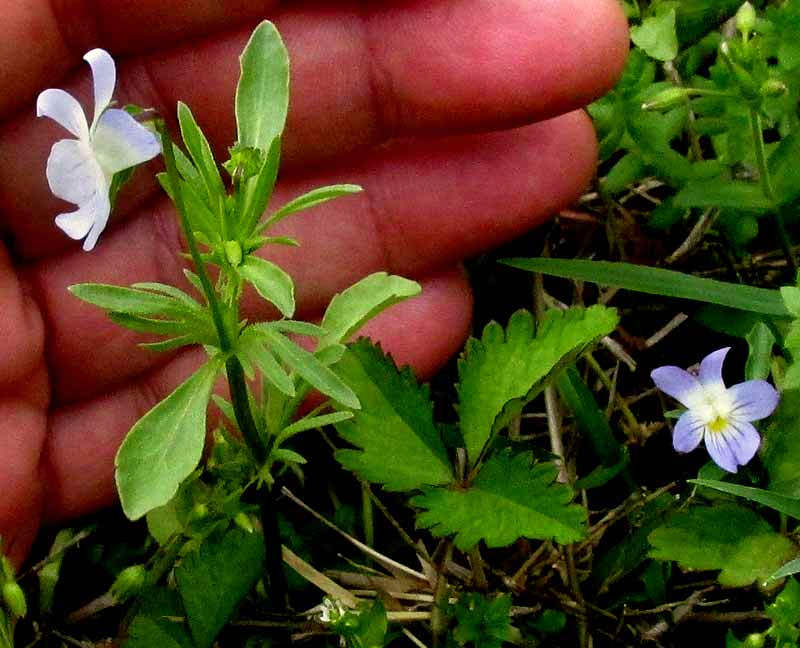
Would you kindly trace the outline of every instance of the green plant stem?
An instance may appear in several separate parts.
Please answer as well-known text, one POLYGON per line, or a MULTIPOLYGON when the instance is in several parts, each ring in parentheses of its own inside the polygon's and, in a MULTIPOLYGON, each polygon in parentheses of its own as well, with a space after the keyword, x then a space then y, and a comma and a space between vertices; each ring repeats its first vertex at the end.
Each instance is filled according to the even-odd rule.
MULTIPOLYGON (((257 428, 250 405, 249 394, 242 365, 237 356, 233 354, 234 336, 227 328, 216 292, 212 284, 205 264, 199 252, 197 243, 190 225, 184 202, 171 139, 164 122, 159 120, 156 125, 161 138, 164 161, 175 203, 193 263, 203 289, 219 339, 220 351, 228 354, 225 367, 236 421, 243 438, 259 468, 266 461, 268 454, 257 428)), ((259 491, 259 505, 263 530, 268 574, 272 598, 277 605, 286 606, 288 590, 282 564, 281 548, 273 495, 267 488, 259 491)))
POLYGON ((762 189, 765 195, 773 205, 772 214, 781 247, 790 267, 796 271, 798 266, 791 249, 791 244, 779 209, 777 197, 774 190, 768 165, 766 155, 761 118, 758 112, 750 108, 750 122, 755 152, 756 162, 762 189))

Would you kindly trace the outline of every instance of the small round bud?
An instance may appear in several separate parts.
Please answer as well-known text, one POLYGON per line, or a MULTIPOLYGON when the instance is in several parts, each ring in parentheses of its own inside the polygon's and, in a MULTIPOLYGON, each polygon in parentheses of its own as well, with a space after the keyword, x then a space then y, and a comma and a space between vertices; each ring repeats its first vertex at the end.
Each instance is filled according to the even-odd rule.
POLYGON ((243 255, 242 247, 238 241, 232 240, 224 241, 224 247, 226 258, 233 267, 237 267, 242 263, 243 255))
POLYGON ((110 589, 112 596, 119 602, 124 601, 139 593, 143 587, 147 573, 145 567, 140 564, 127 567, 120 572, 110 589))
POLYGON ((787 92, 787 86, 781 81, 777 79, 769 79, 763 83, 760 89, 761 95, 765 97, 777 97, 781 96, 787 92))
POLYGON ((753 6, 750 2, 745 2, 738 10, 735 17, 735 23, 738 31, 744 36, 748 35, 755 28, 756 22, 756 12, 753 6))
POLYGON ((245 531, 252 534, 255 530, 253 523, 249 515, 242 511, 239 511, 234 518, 234 523, 240 528, 245 531))
POLYGON ((742 644, 746 648, 762 648, 765 644, 765 636, 761 633, 752 633, 746 637, 742 644))
POLYGON ((2 595, 4 603, 10 612, 17 618, 22 618, 26 616, 27 612, 27 604, 25 595, 21 587, 14 581, 7 581, 2 587, 2 595))
POLYGON ((196 522, 204 520, 209 514, 208 506, 203 503, 199 503, 194 506, 190 512, 189 517, 190 522, 196 522))

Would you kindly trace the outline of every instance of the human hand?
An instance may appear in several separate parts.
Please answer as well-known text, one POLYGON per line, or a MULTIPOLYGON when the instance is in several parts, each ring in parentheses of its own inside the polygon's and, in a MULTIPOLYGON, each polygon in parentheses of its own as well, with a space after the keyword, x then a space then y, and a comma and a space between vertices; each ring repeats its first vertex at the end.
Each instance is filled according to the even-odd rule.
MULTIPOLYGON (((52 142, 66 135, 56 124, 35 118, 34 99, 45 87, 62 87, 91 105, 90 74, 80 57, 92 47, 105 47, 118 59, 117 100, 152 107, 170 120, 179 99, 189 104, 222 160, 234 137, 233 94, 238 72, 238 57, 255 22, 265 17, 275 21, 287 44, 292 62, 292 96, 276 205, 310 187, 337 182, 361 183, 364 193, 334 201, 287 222, 284 231, 298 239, 303 247, 269 252, 296 279, 299 317, 320 315, 330 296, 369 272, 383 269, 421 281, 424 294, 381 315, 367 329, 400 363, 410 363, 427 377, 459 349, 468 331, 471 308, 469 291, 458 262, 522 233, 577 197, 595 169, 594 131, 584 114, 574 111, 610 87, 623 64, 628 38, 617 0, 530 0, 500 3, 488 0, 287 3, 245 0, 221 4, 142 0, 138 2, 56 3, 28 0, 7 4, 0 32, 0 68, 5 83, 0 101, 0 218, 7 245, 0 250, 0 525, 5 550, 17 562, 24 558, 41 524, 77 516, 114 502, 113 459, 117 446, 133 423, 178 384, 198 361, 198 352, 159 355, 136 347, 141 338, 107 320, 102 312, 70 296, 65 287, 87 281, 126 285, 140 280, 182 284, 179 228, 170 205, 149 174, 141 170, 122 194, 109 226, 94 252, 86 253, 53 225, 53 217, 70 206, 51 197, 43 171, 52 142)), ((245 316, 255 320, 268 312, 254 299, 245 316)))

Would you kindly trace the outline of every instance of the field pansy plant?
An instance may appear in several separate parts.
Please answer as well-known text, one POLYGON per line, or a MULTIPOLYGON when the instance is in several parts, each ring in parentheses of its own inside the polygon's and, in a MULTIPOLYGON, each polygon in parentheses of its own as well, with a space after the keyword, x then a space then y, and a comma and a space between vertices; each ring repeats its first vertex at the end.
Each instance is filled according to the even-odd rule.
POLYGON ((696 375, 675 366, 666 366, 655 369, 650 375, 659 389, 677 400, 687 408, 675 426, 673 434, 673 446, 677 452, 691 452, 703 440, 713 461, 726 471, 736 472, 738 467, 747 463, 753 458, 760 444, 760 435, 751 422, 768 417, 778 405, 779 393, 765 380, 750 380, 726 388, 722 378, 722 365, 730 348, 726 347, 713 352, 704 358, 696 375))
POLYGON ((93 119, 90 125, 81 106, 75 98, 62 89, 47 89, 40 94, 37 101, 37 116, 50 117, 78 139, 63 139, 53 145, 47 162, 46 175, 51 191, 59 198, 77 205, 77 211, 59 214, 55 220, 57 226, 73 239, 84 239, 83 249, 88 251, 93 249, 108 220, 111 209, 111 189, 114 175, 151 159, 160 153, 161 148, 157 136, 123 110, 110 107, 116 80, 115 64, 109 53, 101 49, 92 49, 84 57, 91 67, 93 79, 94 105, 93 119))

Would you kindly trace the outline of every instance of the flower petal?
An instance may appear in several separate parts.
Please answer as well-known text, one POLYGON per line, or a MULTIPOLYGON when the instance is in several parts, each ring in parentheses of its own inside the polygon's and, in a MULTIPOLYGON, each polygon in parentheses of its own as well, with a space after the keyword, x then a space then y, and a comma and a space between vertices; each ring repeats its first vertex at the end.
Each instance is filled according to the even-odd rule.
POLYGON ((110 109, 105 111, 99 120, 92 135, 92 147, 100 165, 109 177, 122 170, 142 163, 158 155, 161 149, 159 140, 155 135, 122 109, 110 109))
POLYGON ((686 411, 679 419, 675 426, 673 433, 673 446, 676 451, 686 453, 695 449, 703 438, 706 427, 701 419, 694 415, 691 411, 686 411))
POLYGON ((726 356, 731 347, 726 347, 711 353, 702 360, 700 365, 698 379, 700 383, 704 385, 723 384, 722 373, 722 367, 726 356))
POLYGON ((84 141, 88 140, 89 130, 86 118, 83 109, 78 101, 68 93, 60 89, 47 89, 40 93, 37 100, 36 113, 38 117, 44 116, 51 118, 75 136, 84 141))
POLYGON ((732 400, 732 408, 731 415, 740 421, 753 421, 762 419, 770 415, 776 409, 779 399, 779 395, 776 389, 765 380, 751 380, 729 387, 728 392, 732 400))
POLYGON ((113 95, 116 79, 116 72, 114 60, 104 49, 96 48, 86 53, 83 58, 91 65, 93 80, 94 104, 94 111, 92 123, 92 128, 94 128, 99 118, 110 103, 113 95))
POLYGON ((737 460, 732 448, 729 444, 725 436, 722 432, 711 432, 705 435, 705 444, 710 456, 715 463, 726 471, 733 473, 737 472, 737 460))
POLYGON ((651 372, 651 378, 659 389, 677 400, 689 408, 692 397, 701 387, 696 377, 681 368, 674 366, 664 366, 656 369, 651 372))
POLYGON ((50 188, 54 195, 69 202, 80 205, 89 201, 96 192, 103 191, 107 193, 108 189, 101 169, 96 160, 89 144, 78 140, 60 140, 54 144, 47 162, 46 174, 50 188))
POLYGON ((733 421, 725 429, 717 433, 710 433, 706 435, 706 446, 713 460, 721 467, 730 472, 736 472, 737 465, 745 465, 752 459, 760 446, 761 440, 759 433, 750 423, 742 421, 733 421))
POLYGON ((93 249, 100 235, 107 225, 110 212, 110 203, 107 190, 97 192, 88 200, 80 205, 78 210, 70 213, 59 214, 56 218, 56 225, 60 228, 69 236, 74 239, 86 238, 82 247, 86 252, 93 249))

